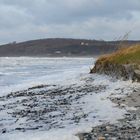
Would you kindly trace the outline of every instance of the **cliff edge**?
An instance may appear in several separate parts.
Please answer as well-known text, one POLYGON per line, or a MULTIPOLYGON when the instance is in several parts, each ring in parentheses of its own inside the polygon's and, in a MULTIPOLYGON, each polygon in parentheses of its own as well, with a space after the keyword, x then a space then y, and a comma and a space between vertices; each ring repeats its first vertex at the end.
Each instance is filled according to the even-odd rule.
POLYGON ((136 44, 138 45, 134 45, 128 48, 124 48, 120 49, 116 52, 111 54, 102 56, 96 61, 95 66, 91 69, 90 73, 95 73, 106 74, 112 76, 116 78, 120 78, 124 80, 131 80, 135 81, 140 82, 140 44, 136 44))

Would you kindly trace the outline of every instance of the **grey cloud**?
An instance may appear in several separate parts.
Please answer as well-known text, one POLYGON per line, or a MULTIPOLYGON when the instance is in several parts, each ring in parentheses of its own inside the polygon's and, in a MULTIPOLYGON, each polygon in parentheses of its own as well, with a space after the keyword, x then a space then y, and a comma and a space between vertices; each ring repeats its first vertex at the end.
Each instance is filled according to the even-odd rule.
POLYGON ((4 5, 0 5, 0 28, 1 30, 5 28, 13 28, 19 26, 23 26, 21 25, 26 24, 27 21, 31 19, 33 18, 27 14, 29 13, 27 13, 23 10, 19 10, 21 9, 17 7, 15 7, 4 5))
POLYGON ((26 9, 28 12, 28 14, 34 16, 37 21, 38 19, 38 22, 49 23, 57 22, 61 23, 66 22, 73 22, 73 20, 80 20, 80 22, 83 18, 84 20, 91 17, 102 17, 121 18, 130 18, 132 17, 131 12, 134 10, 140 10, 140 5, 138 0, 119 0, 115 1, 109 0, 50 0, 52 1, 48 0, 22 0, 23 1, 16 0, 11 0, 13 1, 7 0, 3 0, 3 3, 8 5, 17 6, 21 8, 22 9, 26 9))
MULTIPOLYGON (((86 38, 92 38, 101 39, 99 38, 108 39, 113 39, 115 35, 117 36, 135 27, 139 28, 140 24, 140 1, 138 0, 78 0, 20 0, 0 0, 0 43, 5 43, 14 40, 20 41, 24 40, 40 38, 51 37, 63 37, 86 38)), ((136 39, 140 37, 136 30, 135 33, 137 34, 132 34, 131 38, 136 39)))

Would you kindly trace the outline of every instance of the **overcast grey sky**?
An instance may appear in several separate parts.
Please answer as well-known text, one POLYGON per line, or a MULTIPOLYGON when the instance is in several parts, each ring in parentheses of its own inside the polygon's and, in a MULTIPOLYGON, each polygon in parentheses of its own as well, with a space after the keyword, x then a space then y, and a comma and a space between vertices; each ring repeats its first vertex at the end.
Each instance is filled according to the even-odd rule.
POLYGON ((132 30, 129 39, 140 39, 140 0, 0 0, 0 44, 6 43, 14 41, 23 41, 32 39, 56 37, 79 38, 96 39, 113 40, 124 34, 130 30, 132 30))

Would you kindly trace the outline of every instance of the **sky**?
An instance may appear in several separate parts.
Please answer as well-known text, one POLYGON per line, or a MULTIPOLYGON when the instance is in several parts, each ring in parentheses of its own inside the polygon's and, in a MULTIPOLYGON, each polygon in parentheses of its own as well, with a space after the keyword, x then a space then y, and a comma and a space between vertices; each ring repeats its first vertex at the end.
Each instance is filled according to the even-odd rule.
POLYGON ((29 40, 48 38, 75 38, 105 40, 116 40, 121 37, 127 32, 132 31, 129 35, 129 39, 140 40, 140 0, 0 0, 0 44, 8 43, 15 41, 19 42, 29 40))

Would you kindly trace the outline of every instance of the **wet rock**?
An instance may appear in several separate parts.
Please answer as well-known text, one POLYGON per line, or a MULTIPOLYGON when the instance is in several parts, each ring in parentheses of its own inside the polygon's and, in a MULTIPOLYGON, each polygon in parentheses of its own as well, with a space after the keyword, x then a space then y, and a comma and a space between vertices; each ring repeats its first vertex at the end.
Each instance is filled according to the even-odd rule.
POLYGON ((140 70, 134 70, 134 75, 133 80, 134 80, 138 82, 140 82, 140 70))
POLYGON ((43 88, 48 86, 46 85, 39 85, 35 86, 27 89, 30 90, 43 88))
MULTIPOLYGON (((12 92, 9 94, 0 98, 0 101, 6 101, 6 103, 2 106, 0 106, 0 107, 3 111, 8 110, 7 113, 10 119, 5 118, 7 119, 1 121, 2 125, 6 126, 6 128, 7 132, 16 131, 21 131, 21 132, 39 129, 44 130, 48 130, 54 128, 60 128, 64 127, 63 122, 67 121, 71 121, 69 123, 78 125, 80 121, 84 119, 85 121, 89 119, 87 119, 88 114, 82 113, 78 113, 80 112, 84 112, 82 107, 81 106, 86 103, 79 100, 88 94, 91 94, 91 92, 98 93, 105 90, 106 89, 106 85, 93 85, 90 83, 86 83, 81 85, 80 86, 75 84, 66 86, 41 85, 29 88, 30 89, 14 92, 12 92), (74 108, 70 105, 73 105, 73 102, 77 104, 76 109, 72 109, 74 108), (67 115, 70 111, 72 115, 71 117, 67 116, 67 115), (6 120, 9 124, 5 125, 6 120), (62 120, 57 122, 56 121, 56 120, 62 120), (14 102, 11 102, 11 98, 12 100, 14 102), (42 126, 41 128, 37 126, 42 126), (12 127, 14 128, 16 129, 12 129, 12 127), (26 120, 23 122, 21 121, 26 120), (11 125, 11 127, 8 126, 11 125)), ((89 140, 90 136, 89 134, 88 138, 89 140)))
POLYGON ((4 133, 2 134, 6 133, 6 129, 2 129, 2 132, 0 133, 4 133))
POLYGON ((80 140, 84 140, 85 138, 84 137, 85 133, 78 133, 80 134, 76 134, 76 135, 79 139, 80 140))
POLYGON ((14 128, 16 129, 14 130, 25 131, 25 128, 14 128))

